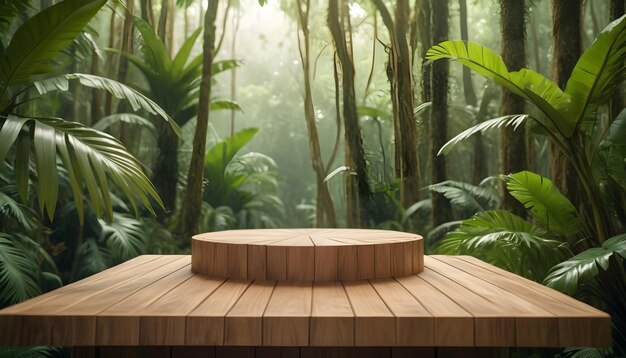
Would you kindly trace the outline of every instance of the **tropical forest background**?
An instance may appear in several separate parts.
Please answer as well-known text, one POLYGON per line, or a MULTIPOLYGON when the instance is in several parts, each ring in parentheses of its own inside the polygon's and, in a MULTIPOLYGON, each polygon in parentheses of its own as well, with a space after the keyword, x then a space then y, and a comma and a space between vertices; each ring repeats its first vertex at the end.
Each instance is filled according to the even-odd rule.
MULTIPOLYGON (((626 24, 623 0, 107 0, 0 0, 0 307, 11 305, 85 277, 142 254, 190 253, 190 236, 203 232, 247 228, 298 227, 364 227, 416 232, 425 237, 427 253, 471 255, 595 305, 613 315, 614 345, 611 349, 567 349, 561 355, 626 356, 626 90, 626 24)), ((60 348, 0 349, 0 354, 64 355, 60 348)), ((552 355, 561 351, 519 351, 518 355, 552 355)))

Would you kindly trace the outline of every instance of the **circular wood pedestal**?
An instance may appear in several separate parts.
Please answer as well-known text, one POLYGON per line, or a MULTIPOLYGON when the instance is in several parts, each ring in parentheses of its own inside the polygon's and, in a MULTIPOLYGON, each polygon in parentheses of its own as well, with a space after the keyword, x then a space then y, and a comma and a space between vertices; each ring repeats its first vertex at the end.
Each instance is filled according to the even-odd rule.
POLYGON ((423 239, 419 235, 395 231, 356 229, 258 229, 254 230, 236 230, 199 234, 192 238, 192 271, 202 274, 237 279, 273 280, 282 281, 326 281, 386 278, 416 274, 423 271, 424 263, 424 252, 423 239))

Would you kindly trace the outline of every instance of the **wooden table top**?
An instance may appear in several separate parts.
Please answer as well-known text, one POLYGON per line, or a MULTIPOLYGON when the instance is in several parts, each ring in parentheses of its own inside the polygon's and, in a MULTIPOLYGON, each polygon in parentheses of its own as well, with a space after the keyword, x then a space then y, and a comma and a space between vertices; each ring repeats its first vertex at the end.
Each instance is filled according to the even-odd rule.
POLYGON ((239 279, 289 281, 328 281, 385 278, 415 274, 423 270, 424 245, 422 237, 416 234, 385 230, 355 229, 261 229, 221 231, 195 235, 192 239, 192 270, 198 273, 215 276, 239 279))
POLYGON ((287 346, 496 346, 545 347, 586 346, 606 347, 610 345, 610 316, 558 292, 467 256, 428 256, 424 258, 424 271, 418 274, 392 278, 347 281, 301 282, 228 279, 197 274, 191 271, 191 256, 174 256, 144 255, 85 279, 0 311, 0 345, 131 346, 136 345, 287 346))

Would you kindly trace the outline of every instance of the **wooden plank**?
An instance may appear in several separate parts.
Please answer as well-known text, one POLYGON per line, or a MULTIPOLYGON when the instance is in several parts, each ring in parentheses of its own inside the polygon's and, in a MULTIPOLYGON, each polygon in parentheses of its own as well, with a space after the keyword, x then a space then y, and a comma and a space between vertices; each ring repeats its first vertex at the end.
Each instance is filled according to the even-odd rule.
POLYGON ((139 345, 181 345, 185 344, 185 321, 186 315, 196 307, 224 282, 224 279, 210 278, 200 275, 195 275, 170 291, 143 309, 134 314, 141 317, 140 324, 139 345))
POLYGON ((187 346, 173 346, 171 350, 171 358, 215 358, 215 347, 209 347, 187 346))
POLYGON ((266 246, 256 245, 247 245, 248 253, 247 278, 253 280, 265 280, 267 276, 266 275, 267 261, 266 250, 266 246))
POLYGON ((395 346, 435 346, 435 320, 425 307, 410 294, 403 286, 393 279, 381 279, 370 281, 375 290, 382 299, 386 305, 396 317, 396 339, 395 346))
POLYGON ((151 304, 171 290, 189 279, 194 275, 189 268, 184 267, 140 290, 127 297, 97 314, 97 318, 96 329, 97 345, 139 345, 140 317, 135 314, 151 304))
POLYGON ((315 261, 314 247, 295 246, 286 248, 287 262, 287 280, 294 281, 313 281, 314 279, 315 267, 314 269, 315 261))
POLYGON ((424 267, 424 252, 425 254, 424 245, 424 240, 420 240, 412 243, 412 249, 411 251, 413 255, 413 272, 419 273, 423 271, 424 267))
POLYGON ((122 276, 122 273, 132 269, 138 269, 142 266, 147 265, 151 268, 155 266, 153 261, 158 260, 157 263, 165 259, 160 255, 142 255, 116 266, 81 280, 59 288, 28 300, 5 308, 0 311, 0 315, 12 314, 13 313, 23 312, 39 305, 51 299, 58 299, 59 296, 67 294, 77 290, 88 291, 90 287, 100 282, 98 285, 102 286, 111 285, 111 278, 114 277, 113 282, 119 282, 120 276, 127 277, 128 275, 122 276), (107 284, 102 284, 102 280, 107 280, 107 284))
MULTIPOLYGON (((441 274, 430 269, 427 262, 424 272, 420 273, 419 277, 435 287, 458 304, 474 316, 474 345, 479 346, 516 346, 515 333, 515 318, 511 316, 512 312, 508 309, 499 305, 498 301, 490 301, 448 277, 441 274)), ((447 342, 442 342, 441 346, 448 346, 447 342)))
POLYGON ((225 336, 224 332, 225 324, 225 316, 250 285, 251 281, 247 280, 227 280, 205 300, 187 315, 186 324, 186 334, 185 345, 202 345, 219 346, 225 344, 225 336))
POLYGON ((354 346, 354 315, 349 300, 341 282, 333 281, 335 282, 314 282, 313 286, 310 335, 310 346, 354 346))
POLYGON ((375 277, 375 249, 374 245, 362 245, 357 247, 357 279, 361 280, 370 278, 375 277))
MULTIPOLYGON (((154 279, 153 272, 162 264, 167 264, 173 261, 180 260, 184 256, 169 256, 148 261, 135 268, 136 276, 126 271, 118 273, 119 280, 114 276, 105 277, 85 285, 79 286, 72 290, 61 291, 36 305, 28 308, 27 316, 21 319, 21 344, 37 344, 37 342, 45 342, 49 344, 68 345, 95 345, 96 321, 92 314, 96 313, 106 296, 120 290, 122 295, 127 295, 128 291, 123 288, 128 286, 136 290, 154 279), (69 315, 65 309, 71 309, 69 315)), ((161 274, 162 270, 156 273, 161 274)))
POLYGON ((434 336, 434 346, 472 346, 474 343, 474 326, 473 315, 460 306, 449 297, 439 290, 421 278, 421 275, 414 276, 397 277, 396 281, 402 285, 405 289, 413 295, 435 319, 434 336))
POLYGON ((232 278, 243 279, 247 279, 248 265, 248 258, 247 254, 248 252, 247 245, 237 244, 230 244, 226 247, 228 247, 227 277, 232 278))
POLYGON ((355 345, 360 346, 390 346, 394 345, 396 340, 395 329, 395 319, 393 315, 368 281, 344 281, 344 287, 351 304, 355 317, 355 345))
POLYGON ((336 249, 338 250, 337 258, 338 264, 338 280, 356 280, 358 273, 358 263, 357 259, 358 251, 356 246, 340 246, 336 249))
MULTIPOLYGON (((387 244, 379 244, 375 246, 375 263, 374 261, 375 278, 387 278, 392 277, 391 265, 392 261, 391 254, 391 245, 387 244)), ((372 276, 367 278, 373 278, 372 276)))
POLYGON ((316 246, 314 254, 315 264, 315 272, 314 276, 315 281, 333 281, 338 279, 338 246, 316 246))
POLYGON ((300 358, 300 348, 296 347, 255 347, 255 358, 300 358))
POLYGON ((267 267, 266 271, 268 279, 273 280, 286 280, 287 276, 287 254, 286 247, 278 246, 267 246, 267 267))
POLYGON ((262 316, 273 293, 275 282, 265 281, 254 281, 248 288, 238 301, 231 309, 226 316, 225 323, 225 344, 229 346, 259 346, 263 343, 262 320, 262 316))
POLYGON ((456 256, 458 259, 463 260, 516 281, 525 285, 529 288, 543 293, 556 299, 571 307, 584 311, 601 315, 605 313, 591 306, 577 300, 567 295, 538 283, 489 264, 470 256, 456 256))
POLYGON ((516 337, 518 346, 525 347, 537 346, 548 347, 560 347, 558 333, 558 320, 556 316, 566 315, 566 316, 586 314, 584 312, 566 305, 552 297, 531 289, 517 280, 513 280, 489 270, 454 257, 440 256, 430 256, 438 260, 444 262, 477 277, 481 278, 551 313, 552 317, 546 318, 541 325, 531 324, 533 320, 538 320, 538 318, 517 318, 516 327, 516 337))
POLYGON ((263 345, 276 346, 309 346, 309 323, 311 311, 312 297, 312 287, 310 282, 290 282, 278 282, 275 288, 271 298, 263 315, 263 345))
POLYGON ((217 243, 213 245, 213 261, 212 259, 213 267, 213 275, 220 277, 227 277, 228 273, 228 247, 231 245, 224 243, 217 243))

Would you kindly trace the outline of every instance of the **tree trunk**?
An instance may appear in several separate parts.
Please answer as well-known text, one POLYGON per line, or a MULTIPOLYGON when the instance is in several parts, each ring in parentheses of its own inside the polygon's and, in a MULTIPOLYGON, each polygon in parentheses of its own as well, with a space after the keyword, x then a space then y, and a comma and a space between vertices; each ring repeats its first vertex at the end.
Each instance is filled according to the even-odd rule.
POLYGON ((161 9, 158 22, 157 33, 158 37, 162 40, 166 47, 171 45, 167 43, 167 29, 168 15, 170 10, 169 8, 170 0, 161 0, 161 9))
POLYGON ((297 0, 299 25, 302 33, 302 41, 298 33, 298 41, 302 67, 304 80, 304 107, 307 129, 311 163, 316 176, 317 193, 316 198, 316 227, 322 227, 326 226, 333 227, 337 227, 337 221, 333 203, 328 186, 324 181, 327 172, 324 168, 316 123, 311 84, 311 65, 310 42, 308 22, 309 18, 310 0, 297 0))
POLYGON ((357 227, 366 226, 371 223, 370 209, 372 195, 368 180, 367 164, 364 153, 363 144, 356 108, 354 81, 355 71, 351 55, 351 50, 348 46, 345 29, 339 17, 339 8, 337 0, 329 0, 328 25, 331 32, 342 71, 342 90, 345 141, 346 163, 357 176, 345 175, 347 200, 352 202, 357 209, 346 213, 348 227, 357 227))
MULTIPOLYGON (((502 41, 502 57, 509 71, 516 71, 525 66, 525 2, 518 0, 500 0, 501 10, 500 22, 502 41)), ((526 150, 526 134, 525 126, 521 126, 516 130, 510 127, 502 128, 500 137, 501 157, 501 173, 506 174, 514 173, 528 168, 526 150)), ((522 98, 505 89, 502 89, 500 115, 521 114, 525 113, 525 103, 522 98)), ((503 209, 508 210, 519 216, 526 217, 526 211, 523 205, 505 191, 502 198, 501 205, 503 209)))
POLYGON ((196 232, 201 212, 203 175, 204 169, 204 161, 206 149, 206 139, 209 117, 209 112, 211 93, 211 80, 212 74, 211 70, 215 54, 214 51, 215 47, 216 29, 215 23, 217 15, 217 11, 219 0, 209 0, 204 22, 203 63, 202 77, 200 85, 199 104, 196 129, 194 133, 192 155, 187 177, 185 197, 182 206, 180 222, 181 222, 181 227, 180 231, 182 240, 190 240, 191 236, 196 232))
MULTIPOLYGON (((111 11, 111 15, 109 27, 109 48, 115 48, 116 33, 118 32, 116 28, 116 16, 117 16, 115 11, 111 11)), ((106 62, 105 67, 106 75, 110 78, 114 78, 113 74, 115 70, 115 58, 113 53, 108 53, 106 62)), ((105 95, 105 102, 104 115, 108 116, 112 114, 113 100, 113 95, 108 91, 105 95)))
MULTIPOLYGON (((431 98, 431 66, 425 65, 423 59, 425 58, 427 50, 432 46, 431 25, 431 13, 430 0, 416 0, 416 17, 418 24, 418 29, 420 45, 420 58, 422 59, 420 70, 421 74, 420 87, 421 92, 420 97, 421 103, 429 102, 431 98)), ((418 139, 421 147, 428 148, 430 146, 428 138, 430 127, 428 117, 428 111, 425 111, 420 114, 422 124, 418 133, 418 139)), ((428 150, 421 150, 418 154, 418 161, 421 173, 430 173, 431 168, 430 163, 432 158, 428 150)), ((430 179, 430 175, 426 176, 424 185, 426 185, 430 179)))
MULTIPOLYGON (((552 4, 553 28, 553 45, 552 78, 554 82, 562 88, 564 88, 581 53, 581 18, 582 0, 553 0, 552 4)), ((550 164, 553 181, 559 190, 577 207, 583 204, 581 194, 582 190, 578 181, 578 176, 570 163, 554 143, 551 143, 551 160, 550 164)))
POLYGON ((150 26, 154 28, 154 16, 152 6, 152 0, 142 0, 141 3, 141 9, 142 19, 147 22, 150 26))
POLYGON ((409 20, 410 8, 408 0, 400 0, 396 2, 395 15, 395 24, 382 0, 374 0, 375 5, 381 14, 383 21, 389 32, 391 43, 389 54, 389 65, 394 124, 396 163, 396 174, 400 176, 402 205, 407 208, 419 200, 420 183, 419 176, 420 171, 418 163, 417 150, 417 130, 413 110, 412 60, 412 56, 406 36, 409 31, 409 20))
MULTIPOLYGON (((125 15, 123 26, 121 51, 124 53, 133 53, 133 26, 134 0, 127 0, 125 15)), ((120 82, 125 83, 128 74, 129 60, 124 56, 120 56, 118 69, 118 73, 116 79, 120 82)), ((128 140, 128 128, 126 123, 120 123, 120 141, 126 145, 130 144, 128 140)), ((118 102, 117 113, 123 113, 125 110, 126 102, 121 101, 118 102)))
MULTIPOLYGON (((463 66, 463 80, 464 96, 466 104, 473 107, 477 106, 477 99, 474 88, 471 76, 471 70, 467 67, 463 66)), ((467 7, 466 0, 459 0, 460 18, 460 26, 461 38, 464 42, 469 40, 467 18, 467 7)))
MULTIPOLYGON (((430 121, 429 126, 430 152, 432 161, 431 174, 431 183, 438 183, 447 180, 446 163, 445 156, 437 156, 439 150, 445 143, 447 139, 447 123, 448 109, 447 105, 448 95, 448 79, 449 65, 448 61, 435 61, 431 66, 431 95, 432 101, 430 121)), ((434 0, 432 4, 432 43, 437 44, 448 39, 448 1, 434 0)), ((450 220, 451 216, 451 209, 449 201, 442 194, 431 192, 432 208, 431 213, 432 225, 435 227, 450 220)))

